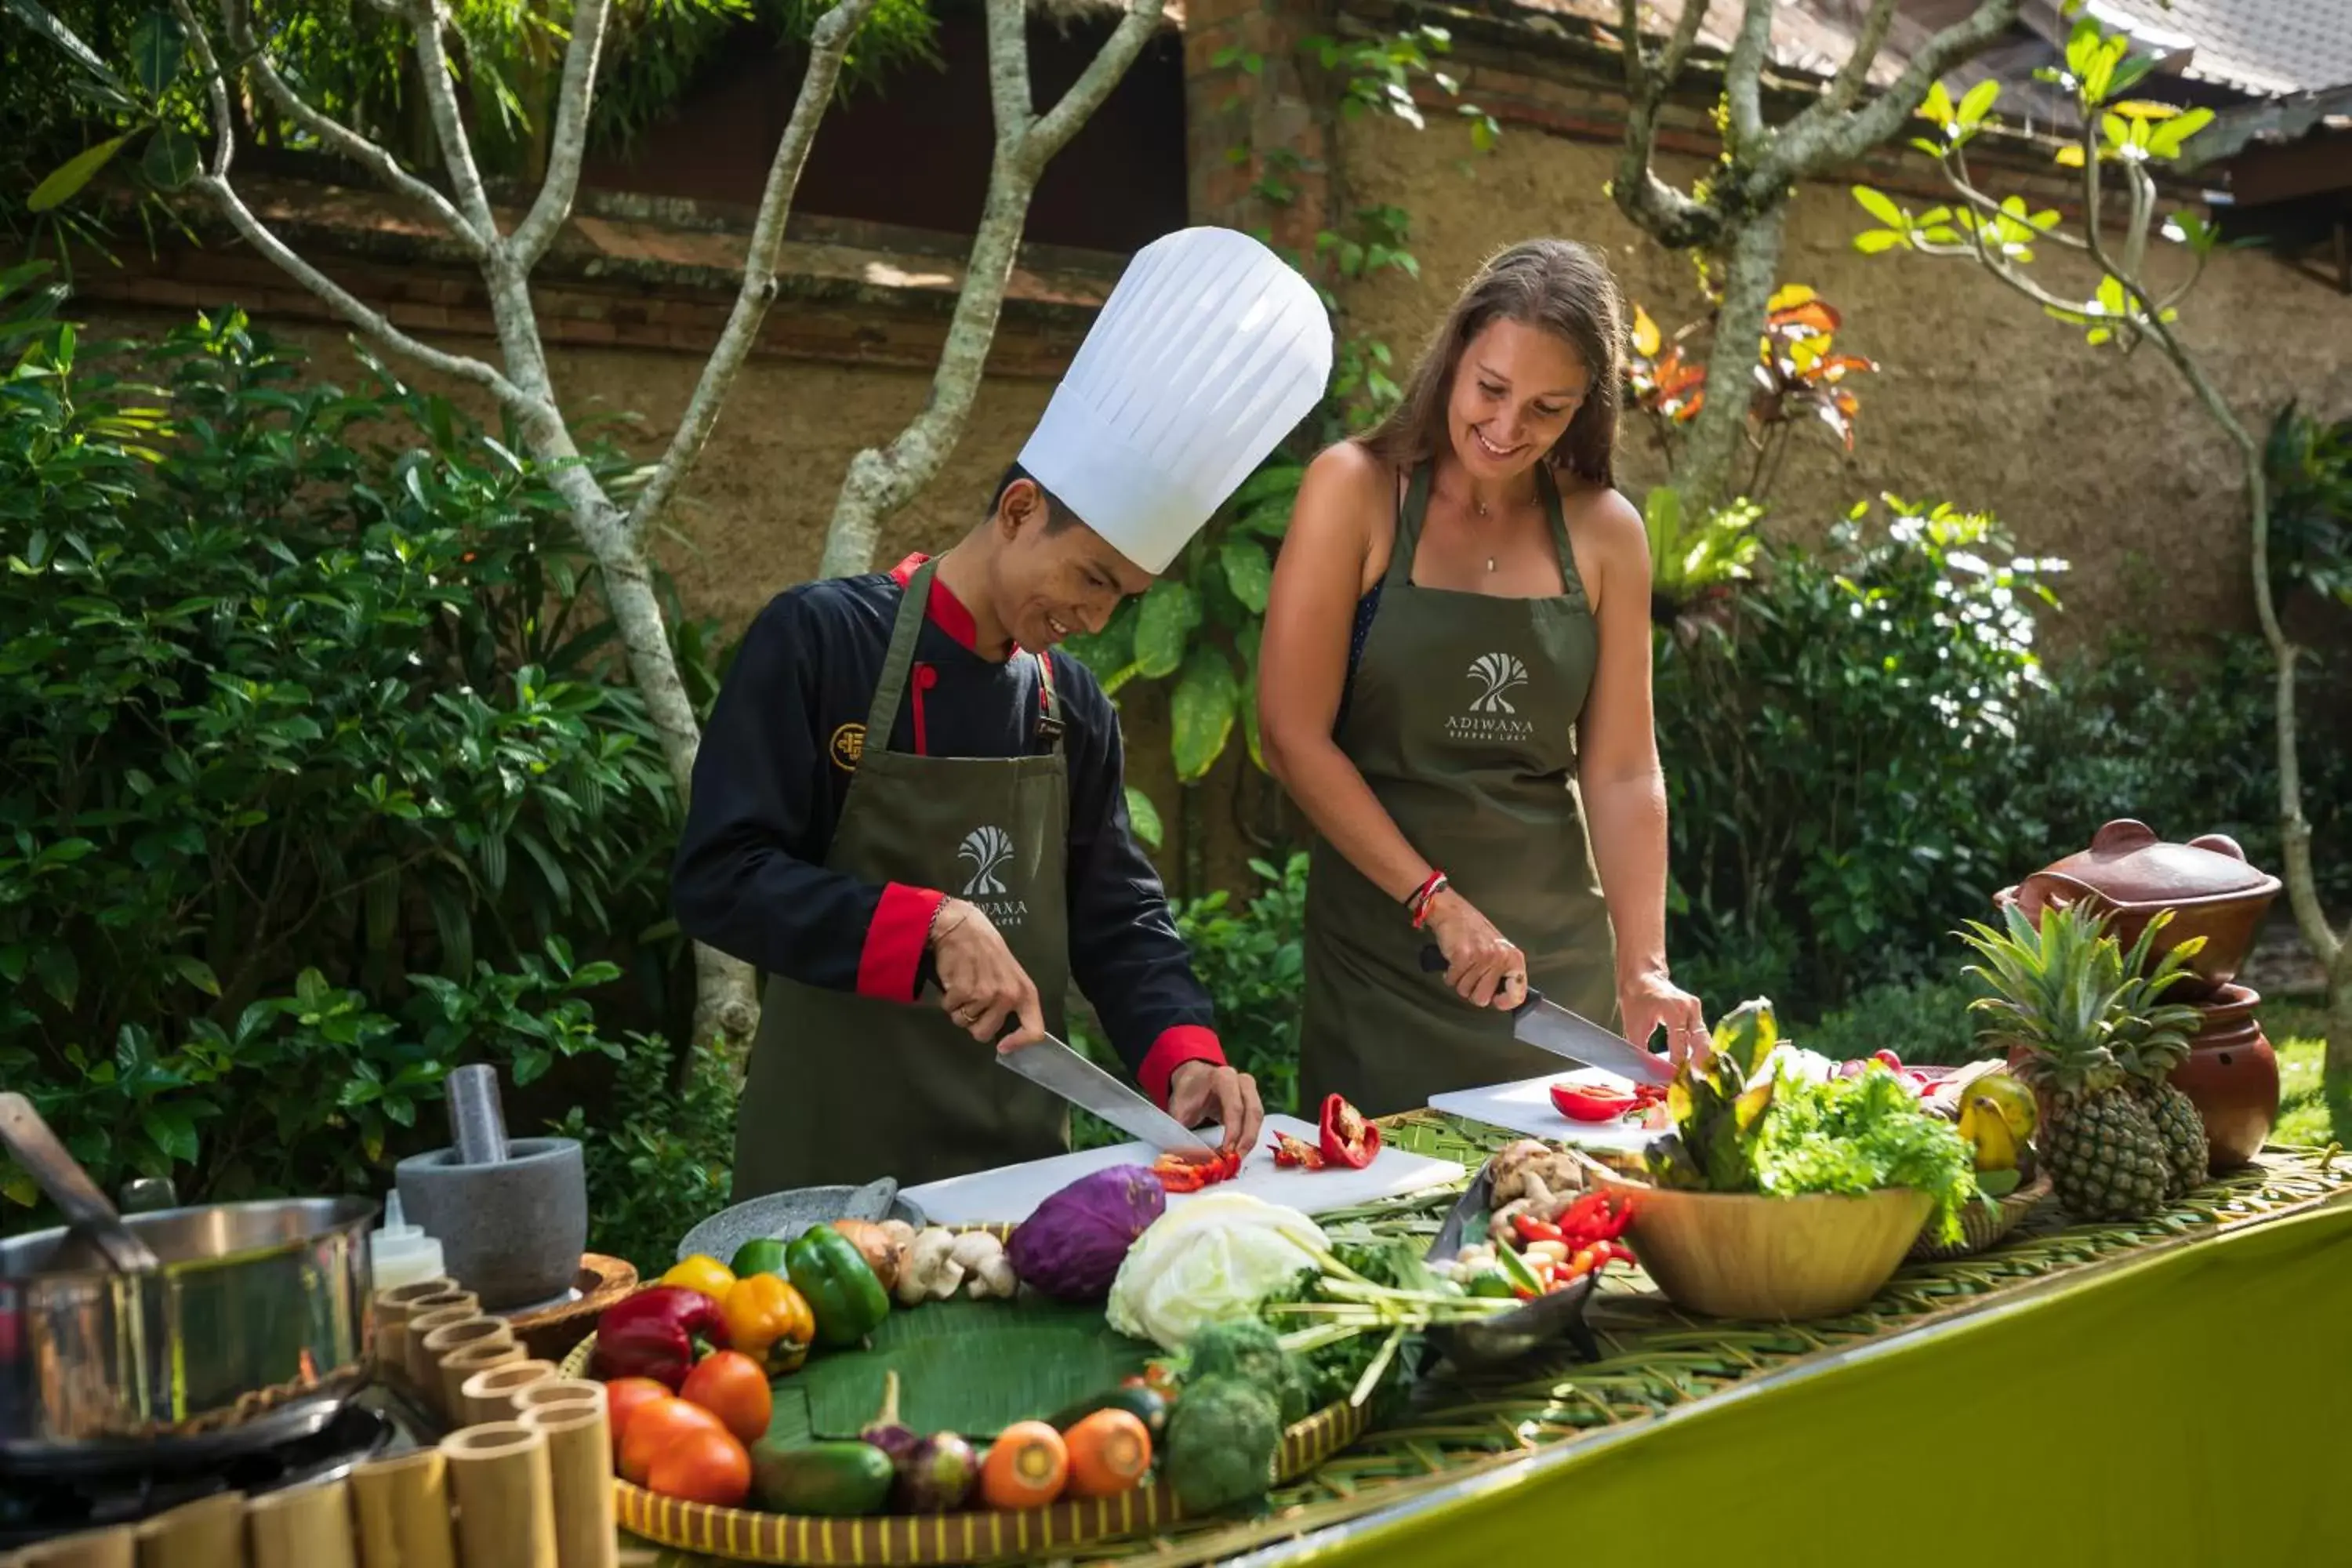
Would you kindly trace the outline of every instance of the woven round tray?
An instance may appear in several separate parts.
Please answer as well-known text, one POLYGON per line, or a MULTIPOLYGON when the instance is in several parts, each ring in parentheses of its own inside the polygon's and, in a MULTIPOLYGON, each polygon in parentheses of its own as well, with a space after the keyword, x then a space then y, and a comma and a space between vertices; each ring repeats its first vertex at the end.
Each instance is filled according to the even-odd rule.
POLYGON ((532 1359, 561 1361, 593 1327, 596 1319, 607 1307, 637 1289, 640 1277, 635 1268, 625 1259, 587 1252, 583 1258, 572 1289, 580 1292, 576 1298, 556 1305, 507 1317, 509 1328, 532 1359))
MULTIPOLYGON (((864 1564, 885 1568, 972 1563, 1035 1555, 1152 1531, 1186 1517, 1165 1481, 1106 1499, 1065 1501, 1033 1510, 845 1518, 795 1516, 688 1502, 654 1492, 614 1478, 617 1520, 625 1530, 659 1544, 734 1561, 780 1564, 864 1564)), ((1276 1458, 1277 1480, 1286 1482, 1307 1472, 1361 1436, 1369 1424, 1370 1408, 1339 1403, 1318 1411, 1285 1431, 1276 1458)), ((595 1342, 593 1332, 573 1348, 560 1368, 564 1378, 585 1378, 595 1342)))
POLYGON ((1961 1213, 1962 1240, 1955 1244, 1931 1243, 1924 1230, 1905 1256, 1911 1261, 1948 1260, 1983 1252, 2001 1240, 2053 1192, 2049 1176, 2043 1173, 2030 1184, 2000 1198, 1993 1210, 1971 1202, 1961 1213))

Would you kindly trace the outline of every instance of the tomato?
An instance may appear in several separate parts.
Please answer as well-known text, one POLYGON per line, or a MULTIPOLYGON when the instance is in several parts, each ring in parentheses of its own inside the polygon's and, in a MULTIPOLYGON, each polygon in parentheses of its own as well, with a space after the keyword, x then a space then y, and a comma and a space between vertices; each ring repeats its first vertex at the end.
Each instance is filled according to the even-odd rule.
POLYGON ((617 1464, 623 1436, 631 1416, 652 1400, 674 1397, 670 1390, 656 1379, 629 1375, 604 1384, 608 1426, 617 1464))
POLYGON ((648 1400, 634 1413, 621 1445, 620 1471, 624 1479, 643 1486, 656 1458, 696 1432, 710 1432, 732 1437, 716 1415, 681 1398, 667 1394, 658 1401, 648 1400))
POLYGON ((772 1412, 772 1394, 767 1375, 759 1363, 741 1352, 728 1350, 712 1352, 697 1364, 685 1380, 678 1396, 717 1415, 730 1433, 748 1446, 765 1436, 772 1412))
POLYGON ((665 1496, 726 1508, 738 1507, 748 1497, 751 1477, 751 1460, 745 1446, 722 1428, 691 1432, 664 1450, 655 1461, 645 1483, 648 1489, 665 1496))

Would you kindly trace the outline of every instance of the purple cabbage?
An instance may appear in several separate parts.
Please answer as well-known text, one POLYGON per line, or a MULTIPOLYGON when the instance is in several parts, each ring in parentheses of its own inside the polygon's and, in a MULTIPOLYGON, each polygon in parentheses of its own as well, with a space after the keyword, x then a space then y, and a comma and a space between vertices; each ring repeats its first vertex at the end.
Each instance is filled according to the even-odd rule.
POLYGON ((1007 1247, 1007 1257, 1018 1279, 1045 1295, 1073 1302, 1105 1299, 1130 1247, 1165 1210, 1166 1194, 1159 1178, 1142 1165, 1119 1165, 1083 1176, 1047 1198, 1015 1229, 1007 1247))

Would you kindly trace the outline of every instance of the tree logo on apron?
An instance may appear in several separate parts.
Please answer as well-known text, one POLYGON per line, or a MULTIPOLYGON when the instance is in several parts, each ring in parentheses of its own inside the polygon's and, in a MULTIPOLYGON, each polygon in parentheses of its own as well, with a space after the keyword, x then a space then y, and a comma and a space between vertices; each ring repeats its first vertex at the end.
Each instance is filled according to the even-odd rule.
POLYGON ((1490 652, 1475 660, 1466 673, 1480 688, 1480 693, 1470 705, 1473 713, 1512 713, 1516 710, 1507 694, 1527 682, 1528 678, 1525 665, 1516 656, 1500 652, 1490 652))
POLYGON ((1013 853, 1013 845, 1007 832, 994 826, 983 826, 967 835, 960 847, 959 857, 974 868, 960 895, 968 900, 1004 895, 1008 889, 997 873, 1013 853))
POLYGON ((1475 691, 1465 712, 1447 718, 1444 731, 1450 738, 1476 741, 1523 740, 1534 735, 1533 723, 1518 717, 1511 694, 1530 682, 1527 666, 1517 656, 1497 650, 1479 656, 1464 672, 1475 691))

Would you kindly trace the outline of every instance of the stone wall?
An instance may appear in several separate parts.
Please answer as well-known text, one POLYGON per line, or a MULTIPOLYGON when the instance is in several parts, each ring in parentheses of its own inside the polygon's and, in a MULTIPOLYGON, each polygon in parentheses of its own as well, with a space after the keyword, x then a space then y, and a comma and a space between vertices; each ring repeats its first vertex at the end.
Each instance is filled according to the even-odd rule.
MULTIPOLYGON (((1841 348, 1876 359, 1881 370, 1853 382, 1862 402, 1855 453, 1847 459, 1824 429, 1801 432, 1771 497, 1771 528, 1811 535, 1859 500, 1885 492, 1988 510, 2006 522, 2029 553, 2066 557, 2074 567, 2059 586, 2068 612, 2054 635, 2071 642, 2127 616, 2203 627, 2251 626, 2242 497, 2235 453, 2153 347, 2126 359, 2087 348, 2080 336, 1964 260, 1854 253, 1850 237, 1873 224, 1840 184, 1803 190, 1790 219, 1783 279, 1811 284, 1843 312, 1841 348)), ((1462 283, 1490 251, 1533 234, 1559 234, 1605 247, 1623 289, 1668 331, 1705 311, 1689 263, 1639 236, 1605 195, 1615 146, 1512 124, 1490 156, 1468 155, 1460 132, 1433 121, 1428 132, 1365 118, 1346 128, 1341 154, 1355 199, 1395 203, 1411 212, 1420 281, 1388 273, 1347 297, 1358 323, 1409 358, 1462 283)), ((2292 395, 2318 409, 2352 409, 2352 300, 2257 251, 2219 255, 2187 305, 2181 334, 2258 438, 2278 404, 2292 395)), ((1642 425, 1629 419, 1621 437, 1621 483, 1635 495, 1664 475, 1642 425)), ((2084 276, 2063 252, 2037 263, 2052 283, 2084 276)), ((1683 161, 1668 175, 1685 180, 1696 164, 1683 161)), ((1464 95, 1480 94, 1475 68, 1464 95)), ((1913 178, 1933 169, 1914 158, 1913 178)))

